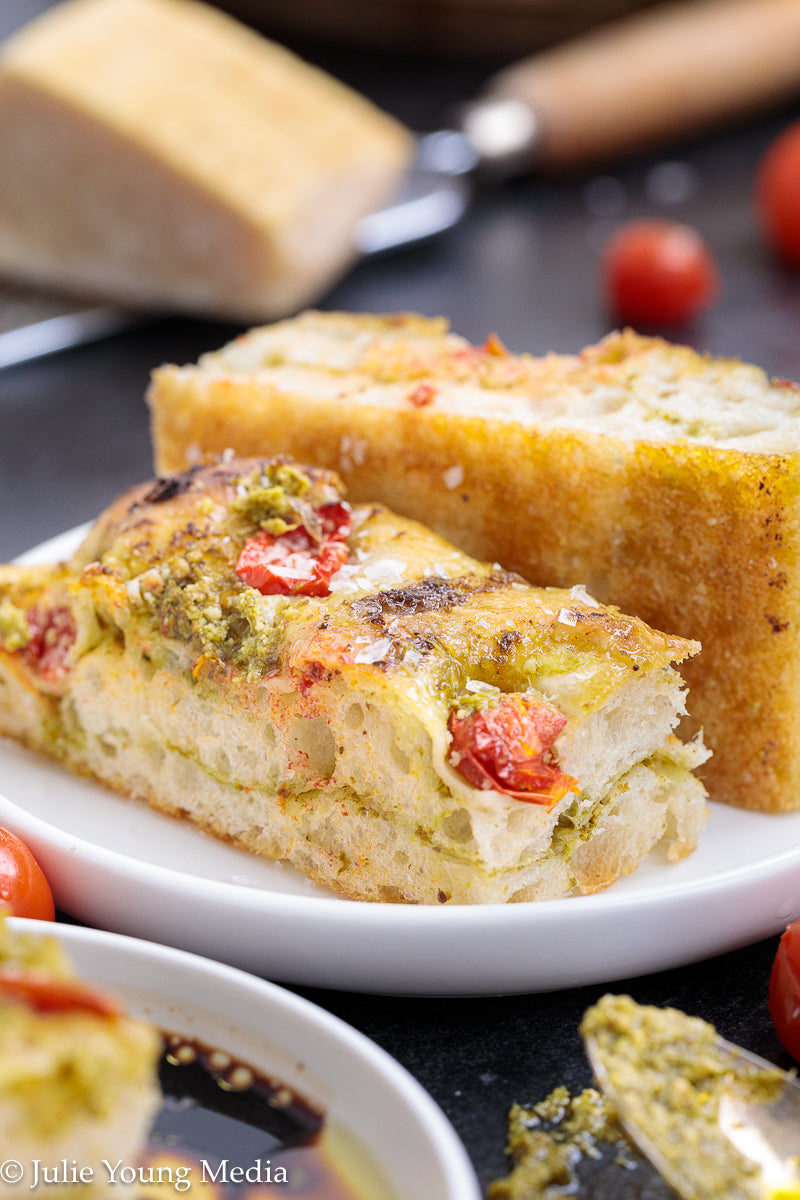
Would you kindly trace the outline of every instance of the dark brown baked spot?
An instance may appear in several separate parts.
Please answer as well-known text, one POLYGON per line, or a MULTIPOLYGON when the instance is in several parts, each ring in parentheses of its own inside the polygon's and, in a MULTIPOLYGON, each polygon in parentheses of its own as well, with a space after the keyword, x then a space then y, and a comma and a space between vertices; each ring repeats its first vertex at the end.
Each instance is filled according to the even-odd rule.
POLYGON ((195 476, 202 468, 202 464, 195 464, 184 471, 171 475, 158 477, 150 488, 141 499, 140 503, 148 503, 152 504, 164 502, 186 492, 190 488, 195 476))

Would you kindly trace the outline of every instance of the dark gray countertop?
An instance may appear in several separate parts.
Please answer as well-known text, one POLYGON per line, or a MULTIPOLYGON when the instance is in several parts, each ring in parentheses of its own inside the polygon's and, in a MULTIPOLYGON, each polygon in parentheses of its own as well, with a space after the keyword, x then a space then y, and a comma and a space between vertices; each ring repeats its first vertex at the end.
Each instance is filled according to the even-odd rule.
MULTIPOLYGON (((400 256, 360 265, 324 300, 323 306, 357 310, 411 309, 449 315, 455 329, 478 342, 495 330, 511 349, 571 351, 596 340, 611 328, 598 293, 597 251, 615 222, 642 214, 674 216, 700 228, 718 257, 725 288, 720 302, 703 321, 679 334, 699 348, 760 363, 775 375, 800 378, 800 277, 777 268, 762 245, 750 199, 754 165, 773 135, 800 111, 788 109, 760 121, 601 173, 558 181, 530 180, 480 190, 462 226, 440 240, 400 256), (690 192, 682 202, 659 200, 659 163, 681 162, 690 192)), ((125 487, 152 471, 144 393, 150 368, 163 361, 190 361, 236 332, 233 327, 170 319, 89 347, 0 373, 0 556, 5 559, 48 536, 90 518, 125 487)), ((483 1184, 503 1170, 504 1117, 512 1100, 537 1100, 559 1082, 581 1087, 590 1081, 576 1031, 582 1011, 602 987, 549 994, 487 999, 397 999, 303 989, 305 994, 368 1034, 404 1063, 440 1103, 465 1142, 483 1184)), ((726 1036, 785 1064, 766 1011, 767 981, 777 938, 708 962, 614 985, 647 1002, 676 1005, 715 1022, 726 1036)), ((450 103, 474 90, 489 67, 385 60, 370 55, 303 47, 304 51, 418 128, 435 127, 450 103)), ((46 4, 46 0, 10 0, 0 14, 0 36, 46 4)))

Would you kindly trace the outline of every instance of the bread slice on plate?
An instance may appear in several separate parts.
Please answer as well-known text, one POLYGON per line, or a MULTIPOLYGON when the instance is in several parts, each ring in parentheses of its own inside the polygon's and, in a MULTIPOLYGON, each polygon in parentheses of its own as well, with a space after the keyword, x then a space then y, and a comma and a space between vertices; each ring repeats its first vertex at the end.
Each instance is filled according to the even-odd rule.
POLYGON ((24 27, 0 48, 0 268, 6 277, 106 298, 122 304, 264 320, 290 312, 322 293, 355 257, 353 232, 359 218, 379 207, 395 188, 413 153, 412 136, 396 121, 333 78, 198 0, 66 0, 24 27))
POLYGON ((598 604, 582 589, 544 591, 493 565, 476 562, 425 528, 376 504, 347 506, 337 476, 280 460, 227 460, 147 483, 123 496, 103 514, 68 564, 0 569, 0 731, 81 771, 262 855, 288 861, 315 880, 355 899, 433 903, 472 903, 545 898, 606 887, 662 841, 672 860, 691 852, 705 819, 704 789, 691 772, 707 755, 699 740, 684 744, 673 733, 684 708, 683 682, 671 664, 697 652, 698 646, 598 604))
POLYGON ((96 1197, 130 1192, 119 1181, 122 1169, 116 1168, 117 1186, 111 1185, 107 1163, 135 1166, 161 1100, 156 1073, 163 1043, 159 1031, 146 1022, 126 1016, 117 1001, 78 979, 56 937, 8 927, 0 911, 0 1156, 22 1172, 18 1177, 4 1172, 0 1185, 0 1198, 31 1194, 64 1200, 71 1195, 96 1197))
POLYGON ((513 356, 492 336, 480 348, 449 332, 445 320, 308 313, 294 320, 255 330, 194 365, 156 370, 150 392, 158 470, 181 470, 201 455, 231 448, 242 454, 285 453, 340 472, 354 500, 376 499, 427 524, 477 558, 494 558, 541 585, 585 584, 593 595, 641 617, 656 628, 701 641, 702 653, 681 668, 690 688, 688 732, 701 725, 714 756, 700 773, 713 799, 772 813, 800 807, 800 390, 741 362, 720 360, 627 331, 575 355, 513 356))

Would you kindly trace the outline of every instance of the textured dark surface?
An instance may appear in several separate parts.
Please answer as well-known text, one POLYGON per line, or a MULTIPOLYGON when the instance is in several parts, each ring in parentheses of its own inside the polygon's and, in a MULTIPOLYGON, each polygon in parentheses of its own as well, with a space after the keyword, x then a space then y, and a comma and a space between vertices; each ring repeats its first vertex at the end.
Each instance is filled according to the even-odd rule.
POLYGON ((767 982, 777 939, 770 941, 696 965, 647 977, 618 982, 612 988, 592 987, 543 994, 474 999, 391 999, 303 989, 303 994, 345 1019, 388 1050, 422 1082, 448 1115, 472 1156, 482 1185, 504 1172, 505 1115, 512 1102, 534 1103, 560 1083, 578 1091, 592 1082, 577 1030, 584 1010, 606 991, 627 992, 641 1003, 675 1006, 715 1022, 721 1034, 787 1068, 791 1063, 773 1032, 766 1006, 767 982))
MULTIPOLYGON (((455 328, 476 341, 494 329, 512 349, 572 351, 600 337, 611 328, 598 293, 598 251, 615 223, 643 214, 679 217, 698 226, 717 254, 724 282, 723 298, 703 322, 676 335, 702 349, 752 360, 778 376, 800 377, 800 277, 778 269, 762 245, 751 201, 753 167, 769 141, 800 109, 786 111, 659 156, 637 159, 601 174, 562 181, 530 180, 480 191, 465 222, 451 234, 405 255, 362 264, 325 299, 324 306, 358 310, 412 309, 449 315, 455 328), (683 201, 662 199, 670 179, 689 190, 683 201), (664 161, 683 165, 663 170, 664 161)), ((229 337, 234 328, 173 319, 48 360, 0 373, 0 557, 7 558, 29 545, 92 516, 124 487, 151 472, 144 392, 150 367, 165 360, 189 361, 229 337)), ((581 1014, 602 987, 555 993, 491 999, 396 999, 309 990, 304 993, 368 1034, 404 1064, 439 1102, 463 1138, 483 1184, 503 1170, 504 1117, 512 1100, 536 1101, 559 1082, 580 1088, 590 1082, 577 1031, 581 1014)), ((724 1035, 785 1064, 766 1011, 767 980, 777 938, 712 961, 613 986, 646 1003, 673 1004, 715 1022, 724 1035)), ((418 128, 435 127, 450 103, 479 86, 479 68, 412 63, 311 49, 311 55, 418 128)), ((43 0, 11 0, 0 10, 0 35, 46 4, 43 0)))

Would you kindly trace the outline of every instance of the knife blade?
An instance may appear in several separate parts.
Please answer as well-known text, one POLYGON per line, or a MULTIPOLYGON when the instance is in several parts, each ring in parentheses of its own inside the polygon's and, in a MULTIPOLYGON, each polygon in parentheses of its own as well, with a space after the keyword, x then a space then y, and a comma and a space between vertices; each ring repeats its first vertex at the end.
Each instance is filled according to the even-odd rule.
MULTIPOLYGON (((800 88, 800 3, 796 0, 689 0, 656 8, 605 26, 505 69, 488 81, 484 94, 462 106, 454 126, 419 137, 415 161, 400 190, 385 207, 362 218, 352 232, 356 256, 383 254, 425 241, 453 227, 466 212, 475 180, 501 179, 536 168, 552 171, 587 167, 688 135, 786 99, 800 88)), ((148 314, 22 288, 0 286, 0 369, 103 337, 149 319, 148 314)))

